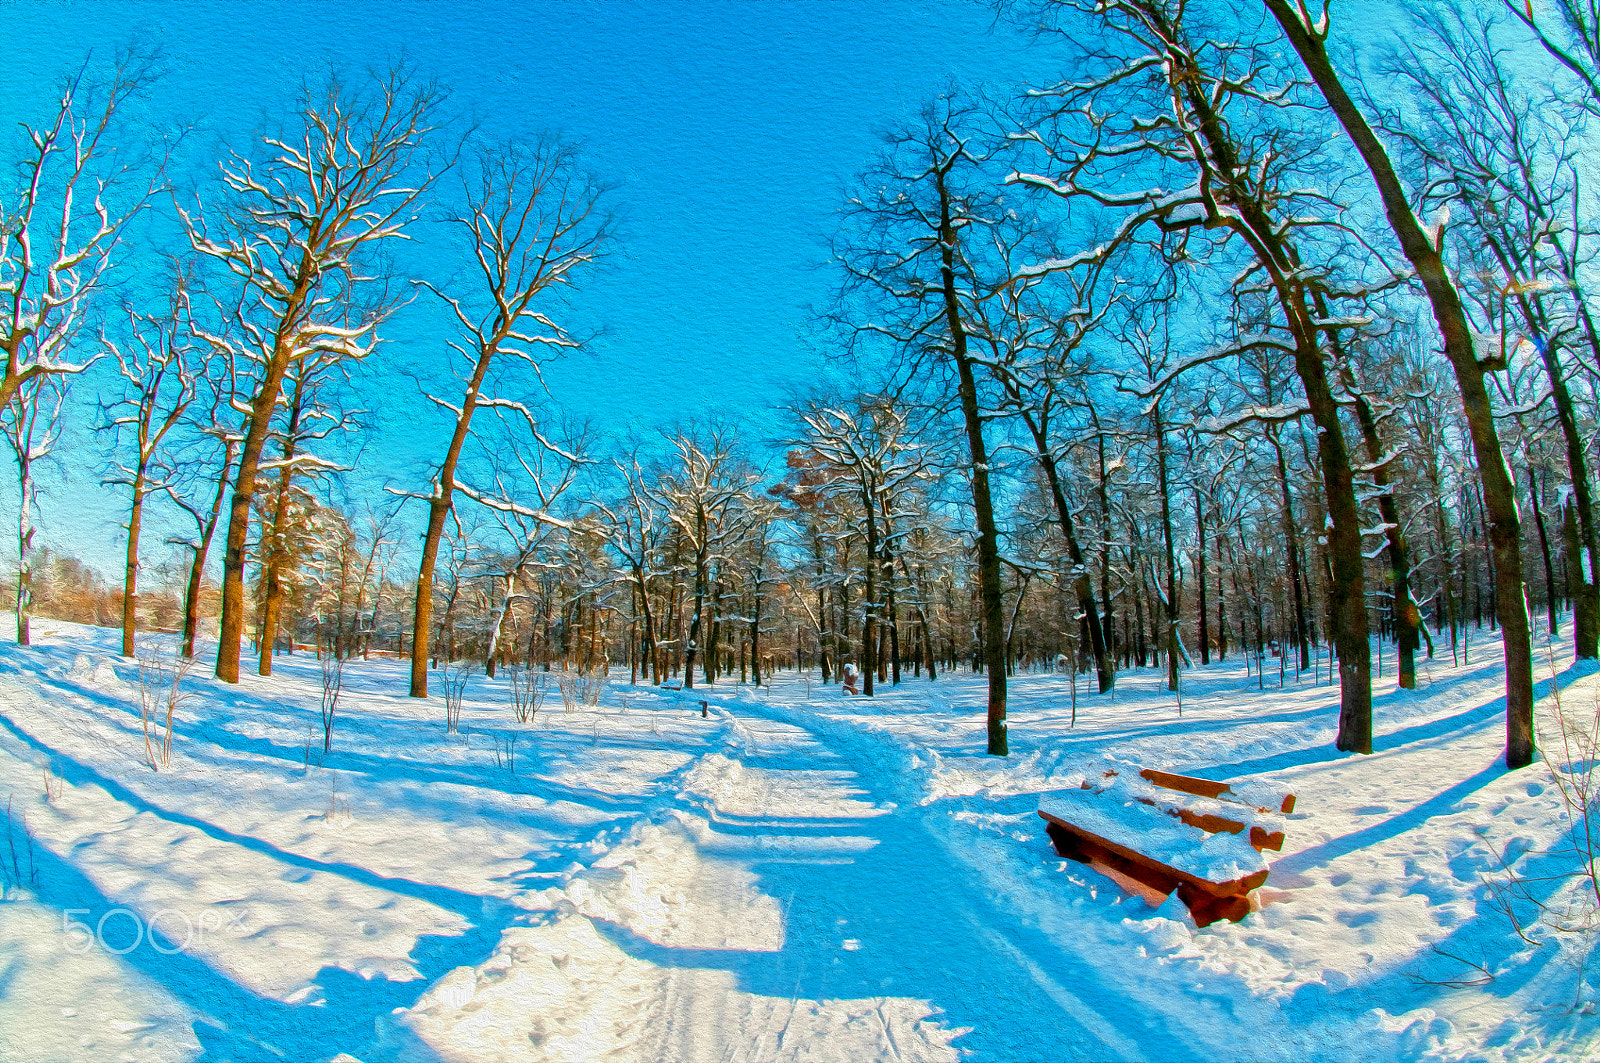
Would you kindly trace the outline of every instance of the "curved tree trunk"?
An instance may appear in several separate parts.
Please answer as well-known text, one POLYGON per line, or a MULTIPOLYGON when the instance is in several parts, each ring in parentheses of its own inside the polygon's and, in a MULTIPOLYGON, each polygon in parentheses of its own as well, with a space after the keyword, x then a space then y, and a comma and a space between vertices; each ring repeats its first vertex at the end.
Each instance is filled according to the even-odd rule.
POLYGON ((496 351, 494 345, 486 345, 481 349, 458 414, 456 424, 429 501, 429 520, 424 538, 414 606, 410 697, 428 698, 428 666, 435 567, 446 519, 453 505, 454 476, 471 424, 481 387, 496 351))
POLYGON ((1264 0, 1366 163, 1381 196, 1390 225, 1428 295, 1447 355, 1455 371, 1482 481, 1496 578, 1495 588, 1506 666, 1506 763, 1509 768, 1527 767, 1534 758, 1532 645, 1522 571, 1520 522, 1512 478, 1504 457, 1485 379, 1485 367, 1478 362, 1465 310, 1439 251, 1416 217, 1386 150, 1345 90, 1326 53, 1324 25, 1315 33, 1287 0, 1264 0))

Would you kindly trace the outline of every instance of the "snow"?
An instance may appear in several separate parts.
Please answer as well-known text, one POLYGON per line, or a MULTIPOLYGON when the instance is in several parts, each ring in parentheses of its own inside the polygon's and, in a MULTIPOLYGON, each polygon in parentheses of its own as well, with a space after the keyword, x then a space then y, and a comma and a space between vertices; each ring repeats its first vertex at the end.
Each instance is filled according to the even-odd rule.
MULTIPOLYGON (((319 756, 320 669, 307 654, 277 658, 274 677, 228 686, 198 674, 179 715, 170 770, 144 766, 137 663, 116 657, 117 633, 39 619, 36 647, 0 646, 0 790, 12 800, 0 917, 0 1058, 22 1060, 890 1060, 1535 1060, 1585 1057, 1600 1034, 1589 900, 1570 871, 1560 779, 1585 778, 1595 759, 1553 743, 1553 698, 1540 701, 1540 732, 1555 761, 1511 773, 1503 768, 1503 675, 1489 635, 1474 636, 1472 662, 1419 661, 1420 691, 1376 687, 1376 754, 1336 752, 1337 691, 1290 675, 1281 691, 1229 660, 1185 673, 1183 718, 1154 670, 1122 674, 1114 697, 1080 694, 1074 729, 1064 675, 1020 673, 1009 684, 1011 758, 983 757, 983 676, 906 677, 869 700, 782 673, 767 687, 697 684, 693 700, 614 677, 596 710, 547 708, 518 736, 516 774, 495 765, 495 740, 516 729, 502 680, 472 677, 458 735, 446 735, 441 705, 408 699, 406 661, 348 661, 331 755, 319 756), (1052 849, 1035 809, 1064 801, 1115 809, 1149 791, 1138 764, 1236 783, 1220 803, 1161 790, 1164 799, 1287 832, 1249 916, 1198 930, 1175 898, 1156 909, 1052 849), (1493 890, 1511 871, 1572 930, 1556 932, 1527 901, 1511 902, 1529 940, 1516 935, 1493 890)), ((1600 702, 1593 665, 1573 665, 1556 645, 1540 670, 1570 715, 1593 714, 1600 702)), ((1239 834, 1174 847, 1175 858, 1262 861, 1239 834)), ((1142 804, 1179 834, 1193 829, 1142 804)))

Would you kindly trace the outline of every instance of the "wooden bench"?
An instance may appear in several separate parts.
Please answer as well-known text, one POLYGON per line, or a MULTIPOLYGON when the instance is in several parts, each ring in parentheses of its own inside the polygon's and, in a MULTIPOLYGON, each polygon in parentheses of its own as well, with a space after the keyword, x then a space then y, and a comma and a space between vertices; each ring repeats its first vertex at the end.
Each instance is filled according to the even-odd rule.
POLYGON ((1264 884, 1269 874, 1262 850, 1280 851, 1284 841, 1283 816, 1293 811, 1296 796, 1274 783, 1228 784, 1128 765, 1121 765, 1104 771, 1103 778, 1086 780, 1080 790, 1059 792, 1041 797, 1039 813, 1059 855, 1088 865, 1156 906, 1175 891, 1200 927, 1224 918, 1237 922, 1250 910, 1249 893, 1264 884))

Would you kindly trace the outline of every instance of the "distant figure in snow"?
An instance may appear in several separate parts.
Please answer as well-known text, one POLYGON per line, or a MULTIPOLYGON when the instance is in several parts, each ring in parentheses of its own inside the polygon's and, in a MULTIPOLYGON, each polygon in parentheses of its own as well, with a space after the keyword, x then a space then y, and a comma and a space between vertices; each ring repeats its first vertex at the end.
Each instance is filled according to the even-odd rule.
POLYGON ((858 687, 859 673, 854 664, 848 663, 844 666, 843 679, 843 692, 847 695, 858 695, 858 687))
POLYGON ((1069 674, 1070 668, 1069 660, 1065 654, 1058 654, 1055 658, 1055 670, 1057 674, 1065 675, 1069 674))

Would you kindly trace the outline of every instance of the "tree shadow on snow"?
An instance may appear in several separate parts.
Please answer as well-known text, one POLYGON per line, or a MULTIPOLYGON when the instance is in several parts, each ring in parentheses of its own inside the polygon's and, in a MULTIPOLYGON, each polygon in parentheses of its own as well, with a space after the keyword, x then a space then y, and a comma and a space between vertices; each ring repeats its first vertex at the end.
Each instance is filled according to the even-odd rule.
MULTIPOLYGON (((186 949, 189 942, 172 940, 155 927, 146 925, 144 935, 135 945, 127 918, 107 919, 109 913, 123 909, 75 867, 43 845, 34 847, 41 873, 38 898, 92 927, 102 927, 108 947, 128 950, 117 960, 151 981, 197 1015, 192 1029, 202 1048, 198 1063, 262 1063, 275 1060, 318 1063, 346 1051, 365 1060, 377 1039, 379 1021, 396 1007, 410 1005, 442 971, 464 962, 479 962, 491 952, 501 927, 477 927, 458 938, 454 949, 420 941, 422 979, 396 983, 380 977, 369 980, 339 968, 323 968, 315 978, 323 990, 324 1004, 293 1005, 254 993, 186 949)), ((407 1044, 414 1060, 425 1063, 437 1058, 421 1044, 407 1044)), ((405 1038, 404 1031, 390 1030, 388 1039, 405 1038)))
MULTIPOLYGON (((1387 731, 1374 727, 1374 751, 1378 752, 1455 735, 1483 725, 1505 714, 1506 699, 1502 696, 1454 714, 1387 731)), ((1331 744, 1286 751, 1278 754, 1223 764, 1216 764, 1195 768, 1225 780, 1340 760, 1359 758, 1361 754, 1337 750, 1331 744)), ((1540 680, 1534 687, 1534 698, 1539 700, 1549 696, 1553 689, 1563 689, 1592 674, 1594 669, 1584 664, 1569 667, 1551 679, 1540 680)), ((1382 703, 1396 692, 1374 698, 1375 722, 1381 722, 1382 703)))

